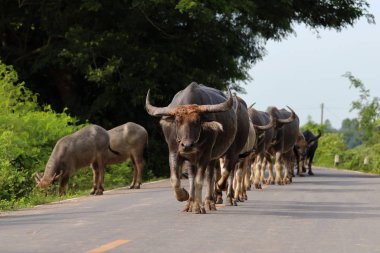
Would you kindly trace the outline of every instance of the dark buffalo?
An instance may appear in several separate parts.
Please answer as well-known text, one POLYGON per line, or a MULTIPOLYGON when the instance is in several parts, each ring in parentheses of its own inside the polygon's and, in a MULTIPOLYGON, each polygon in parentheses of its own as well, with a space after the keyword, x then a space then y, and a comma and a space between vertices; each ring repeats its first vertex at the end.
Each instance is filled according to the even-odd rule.
POLYGON ((230 93, 228 98, 219 90, 202 85, 193 82, 175 95, 171 103, 166 107, 156 107, 150 104, 149 90, 146 99, 146 110, 151 116, 162 117, 160 122, 169 150, 169 157, 170 175, 171 183, 178 201, 188 201, 184 211, 199 213, 205 213, 205 209, 202 201, 202 191, 204 176, 208 167, 206 176, 208 182, 208 189, 206 193, 206 203, 207 207, 214 209, 215 205, 213 199, 214 185, 212 184, 213 172, 216 160, 220 158, 229 148, 235 139, 236 131, 236 114, 233 108, 233 99, 230 93), (181 185, 180 177, 182 168, 188 171, 190 195, 181 185))
MULTIPOLYGON (((267 112, 259 111, 255 109, 251 106, 248 110, 249 117, 255 129, 256 136, 255 155, 253 158, 256 161, 251 165, 254 166, 252 175, 253 177, 253 184, 256 189, 262 189, 261 185, 264 181, 264 169, 266 159, 265 158, 268 154, 268 150, 271 145, 274 133, 273 125, 273 121, 271 117, 267 112)), ((269 180, 270 182, 274 182, 273 174, 270 173, 269 180)), ((269 171, 272 172, 271 168, 269 171)), ((270 162, 270 159, 267 161, 270 162)))
MULTIPOLYGON (((295 166, 297 170, 297 175, 300 176, 304 176, 302 172, 306 171, 305 165, 306 153, 308 145, 308 144, 303 135, 300 131, 299 133, 292 153, 294 157, 291 158, 294 159, 295 166)), ((294 176, 294 171, 293 169, 289 170, 291 171, 292 176, 294 176)))
MULTIPOLYGON (((247 141, 249 134, 249 130, 250 126, 249 123, 249 119, 246 102, 237 96, 238 104, 236 113, 237 117, 236 125, 237 129, 235 137, 232 143, 222 158, 221 169, 221 176, 217 183, 218 195, 222 195, 220 190, 226 189, 227 191, 227 200, 230 205, 237 205, 237 201, 234 197, 233 189, 234 171, 239 161, 239 156, 243 151, 243 149, 247 141), (228 180, 227 188, 226 188, 226 184, 228 180)), ((220 201, 217 202, 220 203, 220 201)))
POLYGON ((310 130, 306 130, 303 132, 303 136, 304 136, 307 143, 308 144, 306 149, 305 162, 307 164, 308 168, 308 174, 310 175, 314 175, 314 173, 312 171, 312 164, 315 153, 318 146, 318 140, 321 136, 322 135, 321 131, 318 130, 318 134, 316 137, 310 130))
POLYGON ((274 134, 270 150, 270 153, 274 156, 275 160, 275 168, 276 172, 275 183, 278 184, 286 184, 290 183, 291 178, 289 178, 289 169, 291 168, 286 167, 283 175, 283 163, 284 161, 283 156, 289 152, 293 152, 293 148, 296 142, 298 136, 299 130, 299 121, 298 117, 294 111, 290 107, 291 113, 284 109, 280 109, 280 110, 275 107, 269 107, 267 111, 272 117, 274 122, 274 134))

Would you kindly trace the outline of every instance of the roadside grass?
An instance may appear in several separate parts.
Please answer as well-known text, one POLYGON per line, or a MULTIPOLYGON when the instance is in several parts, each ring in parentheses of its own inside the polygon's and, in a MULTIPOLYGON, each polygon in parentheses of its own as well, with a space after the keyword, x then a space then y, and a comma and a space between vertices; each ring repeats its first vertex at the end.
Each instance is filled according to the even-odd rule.
MULTIPOLYGON (((70 179, 68 190, 66 195, 60 196, 59 193, 59 183, 57 182, 46 190, 42 192, 36 185, 28 195, 18 199, 13 199, 9 201, 0 200, 0 211, 9 211, 27 208, 31 208, 35 206, 75 198, 86 196, 89 196, 92 185, 92 168, 83 168, 72 176, 70 179)), ((110 166, 107 166, 104 185, 105 190, 110 190, 129 186, 132 180, 133 172, 130 162, 110 166)), ((143 183, 146 183, 163 179, 159 177, 155 177, 152 171, 148 170, 149 171, 143 171, 143 183)))

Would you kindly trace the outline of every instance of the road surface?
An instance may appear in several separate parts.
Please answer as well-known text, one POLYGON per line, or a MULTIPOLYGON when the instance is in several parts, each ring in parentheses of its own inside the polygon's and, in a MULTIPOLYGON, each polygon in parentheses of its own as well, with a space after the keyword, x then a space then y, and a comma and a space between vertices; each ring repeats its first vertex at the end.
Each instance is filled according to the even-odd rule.
POLYGON ((181 213, 185 203, 177 202, 167 180, 146 184, 139 190, 120 189, 106 192, 103 196, 90 196, 13 212, 0 213, 0 253, 55 252, 105 252, 109 253, 122 252, 182 253, 191 252, 221 253, 225 252, 242 253, 254 252, 263 253, 330 253, 368 253, 380 252, 380 176, 329 169, 315 169, 316 176, 296 177, 291 185, 266 187, 262 190, 253 190, 248 193, 249 200, 236 207, 218 205, 218 211, 201 214, 181 213))

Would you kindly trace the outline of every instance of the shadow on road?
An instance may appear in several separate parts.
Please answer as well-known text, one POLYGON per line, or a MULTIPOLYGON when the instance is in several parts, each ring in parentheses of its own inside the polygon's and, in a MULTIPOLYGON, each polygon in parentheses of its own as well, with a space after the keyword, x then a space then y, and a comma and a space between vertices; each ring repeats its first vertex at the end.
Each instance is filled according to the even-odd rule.
POLYGON ((212 214, 225 215, 235 215, 260 216, 285 216, 290 218, 299 219, 367 219, 380 218, 380 207, 369 206, 365 203, 352 203, 330 202, 313 202, 291 201, 258 201, 252 202, 240 203, 238 207, 227 207, 212 213, 212 214))

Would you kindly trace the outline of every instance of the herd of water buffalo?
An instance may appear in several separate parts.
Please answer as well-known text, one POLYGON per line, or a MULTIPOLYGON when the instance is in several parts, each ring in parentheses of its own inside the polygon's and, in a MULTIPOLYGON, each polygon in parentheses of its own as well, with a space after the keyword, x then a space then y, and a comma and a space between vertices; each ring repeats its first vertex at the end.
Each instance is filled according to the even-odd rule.
MULTIPOLYGON (((186 201, 185 211, 204 214, 207 210, 216 210, 216 203, 222 203, 222 191, 226 191, 227 202, 232 205, 247 199, 246 190, 253 186, 260 190, 262 184, 290 184, 294 175, 294 168, 297 168, 297 174, 302 175, 308 166, 308 174, 312 175, 312 162, 321 134, 315 135, 309 131, 300 132, 298 115, 290 108, 288 110, 269 107, 266 112, 255 110, 252 106, 248 107, 245 101, 229 92, 228 96, 216 89, 193 82, 177 93, 167 107, 157 107, 151 104, 149 90, 146 99, 145 107, 149 115, 161 118, 160 123, 169 151, 170 181, 178 201, 186 201), (187 175, 189 183, 188 191, 181 187, 181 179, 182 175, 187 175), (206 197, 202 198, 203 179, 207 180, 206 197), (268 168, 268 176, 265 178, 265 168, 268 168), (275 175, 272 170, 274 161, 275 175)), ((134 174, 130 188, 141 188, 141 175, 144 165, 143 152, 149 135, 143 126, 130 122, 107 131, 98 125, 90 125, 70 135, 61 138, 55 146, 45 168, 43 177, 36 172, 35 179, 42 190, 60 179, 59 193, 66 194, 69 178, 76 170, 91 165, 93 172, 93 186, 90 194, 103 195, 105 165, 124 162, 129 158, 132 162, 134 174)))

